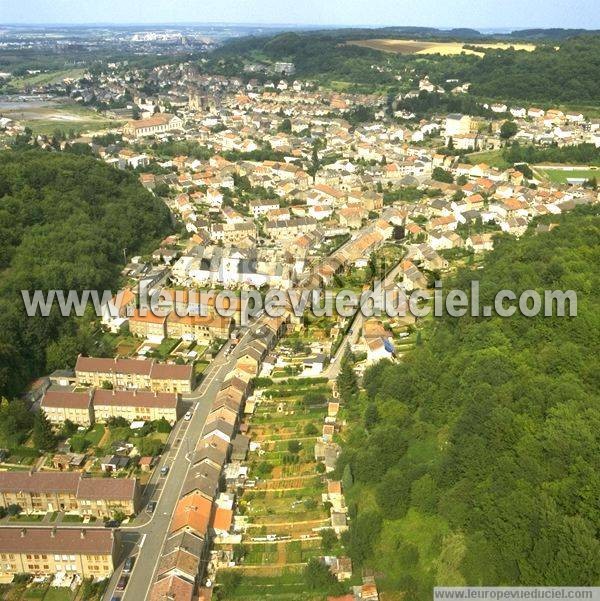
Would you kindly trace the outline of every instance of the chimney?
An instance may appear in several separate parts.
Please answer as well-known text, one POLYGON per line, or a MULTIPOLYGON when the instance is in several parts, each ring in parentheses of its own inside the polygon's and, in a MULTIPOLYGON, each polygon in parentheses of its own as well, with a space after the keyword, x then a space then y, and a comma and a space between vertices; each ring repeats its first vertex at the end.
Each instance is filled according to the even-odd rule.
POLYGON ((83 539, 86 537, 86 531, 85 529, 81 529, 80 534, 80 538, 83 539))
POLYGON ((55 538, 57 529, 55 525, 51 530, 50 533, 51 538, 55 538))
POLYGON ((20 537, 23 538, 24 538, 26 533, 26 529, 24 528, 22 528, 20 532, 20 537))

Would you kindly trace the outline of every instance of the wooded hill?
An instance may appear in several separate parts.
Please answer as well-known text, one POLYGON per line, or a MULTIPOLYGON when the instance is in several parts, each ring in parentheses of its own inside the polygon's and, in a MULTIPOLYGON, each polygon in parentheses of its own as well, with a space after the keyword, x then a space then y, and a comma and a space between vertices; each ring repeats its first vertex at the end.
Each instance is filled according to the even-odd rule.
POLYGON ((600 303, 597 291, 600 281, 600 215, 597 208, 580 210, 549 220, 560 225, 548 233, 529 233, 520 240, 502 236, 480 272, 466 269, 444 287, 469 290, 471 278, 480 280, 482 304, 488 304, 498 290, 576 290, 578 297, 578 317, 437 318, 424 328, 423 341, 399 363, 380 362, 365 372, 363 392, 347 399, 349 429, 338 469, 344 483, 352 519, 345 543, 357 569, 369 566, 381 575, 382 590, 405 591, 408 599, 429 599, 434 585, 597 585, 600 581, 600 388, 600 303))
POLYGON ((116 290, 124 260, 124 248, 129 256, 150 248, 169 230, 170 218, 166 206, 141 186, 133 174, 121 171, 88 157, 31 150, 27 151, 7 151, 0 153, 0 396, 17 395, 31 379, 47 370, 71 365, 78 352, 97 350, 88 319, 62 318, 55 308, 49 317, 27 318, 20 290, 76 289, 116 290))

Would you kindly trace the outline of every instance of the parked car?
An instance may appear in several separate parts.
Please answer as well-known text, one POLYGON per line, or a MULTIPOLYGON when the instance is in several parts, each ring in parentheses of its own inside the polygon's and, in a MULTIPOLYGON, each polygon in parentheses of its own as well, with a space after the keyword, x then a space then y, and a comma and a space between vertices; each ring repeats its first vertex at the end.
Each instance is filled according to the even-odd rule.
POLYGON ((124 591, 127 585, 129 577, 126 575, 122 575, 117 583, 116 590, 120 592, 124 591))
POLYGON ((154 501, 150 501, 147 506, 147 510, 149 513, 153 513, 156 507, 156 502, 154 501))
POLYGON ((169 466, 163 466, 160 471, 160 472, 162 476, 166 476, 168 474, 169 470, 169 466))
POLYGON ((125 562, 124 564, 123 571, 125 573, 129 573, 132 571, 135 559, 133 558, 135 557, 128 557, 125 562))
POLYGON ((192 417, 192 411, 190 410, 188 410, 184 416, 184 418, 186 421, 190 421, 192 417))

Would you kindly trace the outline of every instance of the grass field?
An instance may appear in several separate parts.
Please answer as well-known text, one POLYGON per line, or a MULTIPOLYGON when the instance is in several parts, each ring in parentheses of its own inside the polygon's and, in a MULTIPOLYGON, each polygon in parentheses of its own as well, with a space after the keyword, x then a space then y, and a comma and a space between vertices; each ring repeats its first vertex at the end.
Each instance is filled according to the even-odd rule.
POLYGON ((541 177, 548 180, 553 183, 558 184, 566 184, 570 178, 577 179, 583 179, 600 178, 600 168, 582 168, 574 167, 571 169, 556 169, 549 167, 533 167, 534 171, 541 177))
POLYGON ((485 163, 491 167, 495 167, 499 169, 508 169, 511 165, 502 157, 502 150, 492 150, 490 151, 486 151, 471 153, 466 156, 470 164, 476 165, 481 163, 485 163))
POLYGON ((370 40, 349 41, 348 44, 359 46, 381 51, 399 54, 430 54, 453 55, 464 53, 481 56, 485 53, 469 49, 465 49, 465 45, 472 45, 487 49, 507 49, 513 47, 517 50, 533 51, 536 45, 530 44, 516 44, 498 43, 490 44, 480 43, 466 44, 458 42, 444 42, 389 39, 372 39, 370 40))
POLYGON ((70 132, 83 133, 119 127, 123 122, 109 119, 89 108, 70 102, 59 103, 49 102, 41 106, 37 105, 28 106, 22 105, 15 109, 9 108, 1 111, 3 115, 20 122, 25 126, 31 128, 34 134, 50 135, 59 130, 66 134, 70 132))
POLYGON ((80 68, 72 68, 63 70, 46 72, 14 78, 8 82, 11 87, 21 91, 31 87, 50 84, 60 83, 66 79, 78 79, 84 74, 85 70, 80 68))

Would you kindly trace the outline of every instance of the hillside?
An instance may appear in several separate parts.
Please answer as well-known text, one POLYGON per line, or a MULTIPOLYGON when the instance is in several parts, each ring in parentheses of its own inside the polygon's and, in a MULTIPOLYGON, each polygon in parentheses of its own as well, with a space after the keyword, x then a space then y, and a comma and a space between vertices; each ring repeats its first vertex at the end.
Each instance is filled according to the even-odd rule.
POLYGON ((29 150, 0 152, 0 395, 16 395, 34 377, 51 368, 66 366, 79 352, 90 349, 94 342, 87 319, 63 318, 54 310, 48 318, 26 316, 20 291, 58 289, 116 289, 124 259, 124 248, 129 256, 149 247, 169 230, 169 213, 165 205, 140 186, 134 175, 117 170, 91 158, 29 150))
POLYGON ((345 543, 357 567, 370 567, 379 575, 383 590, 407 592, 405 599, 429 599, 434 585, 597 585, 600 577, 600 542, 598 537, 600 482, 600 383, 598 378, 600 305, 596 291, 600 281, 597 265, 600 258, 600 214, 596 208, 551 219, 560 226, 545 234, 529 233, 520 240, 501 238, 480 272, 464 271, 457 276, 455 286, 466 291, 473 276, 480 280, 483 305, 499 290, 551 289, 576 290, 578 297, 578 316, 571 318, 536 317, 435 319, 423 331, 424 342, 397 364, 380 363, 366 371, 363 393, 348 402, 347 422, 356 424, 345 435, 344 452, 338 464, 353 519, 345 543))
POLYGON ((550 31, 545 38, 536 29, 527 34, 515 32, 509 36, 485 36, 462 32, 437 32, 425 29, 387 28, 371 30, 346 30, 300 33, 285 33, 272 37, 251 37, 234 40, 226 44, 213 55, 213 66, 222 69, 230 61, 229 72, 239 74, 241 58, 294 62, 299 76, 318 78, 328 83, 349 82, 370 86, 375 90, 402 88, 395 76, 396 72, 413 72, 418 76, 428 75, 433 82, 444 85, 449 78, 472 83, 471 95, 499 99, 538 102, 600 102, 600 35, 593 33, 567 36, 566 30, 550 31), (435 50, 436 44, 422 42, 437 40, 439 49, 455 47, 449 55, 437 54, 394 53, 347 43, 359 40, 383 41, 395 39, 422 40, 412 45, 415 53, 431 46, 435 50), (514 42, 517 47, 532 49, 517 43, 535 40, 536 47, 534 51, 494 48, 490 46, 514 42), (466 50, 477 55, 455 54, 461 41, 466 50), (373 69, 373 65, 379 65, 381 69, 373 69))

